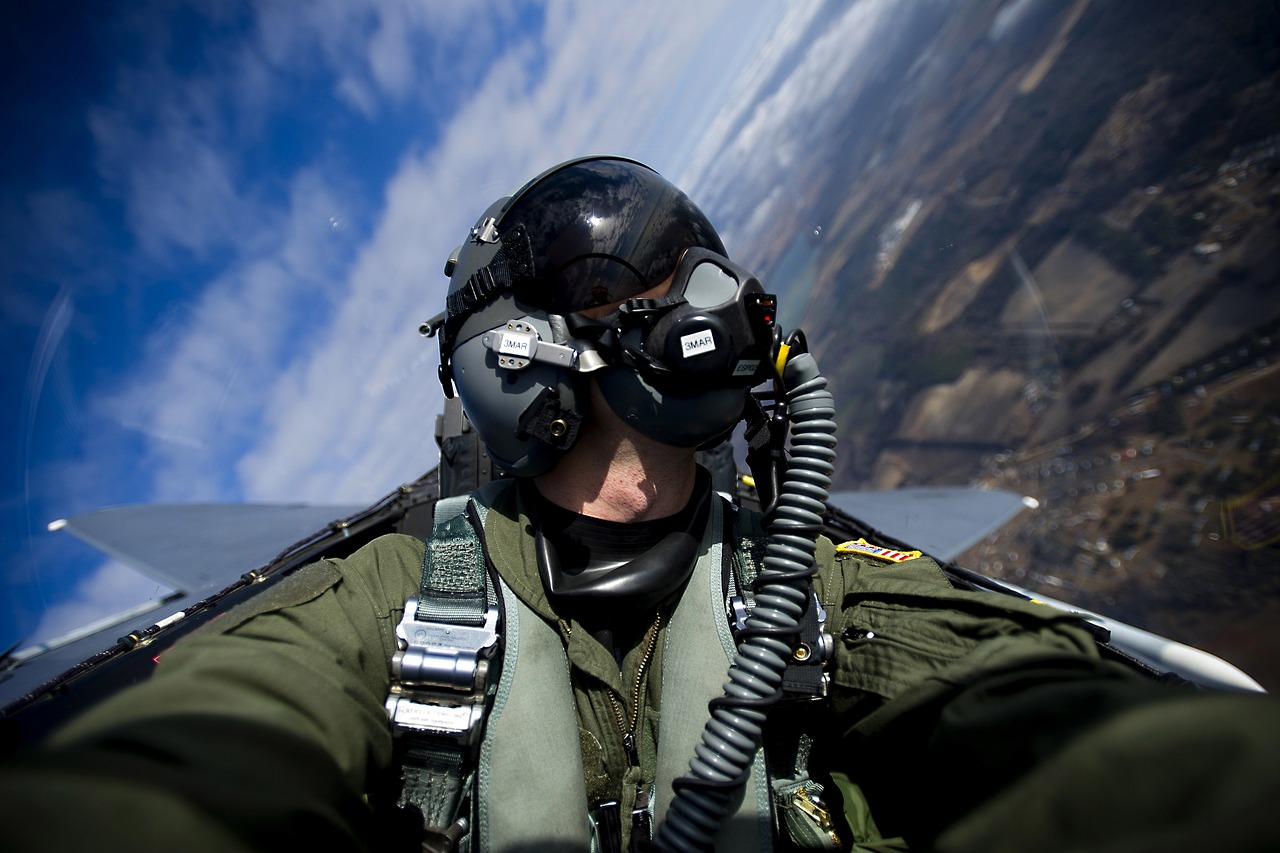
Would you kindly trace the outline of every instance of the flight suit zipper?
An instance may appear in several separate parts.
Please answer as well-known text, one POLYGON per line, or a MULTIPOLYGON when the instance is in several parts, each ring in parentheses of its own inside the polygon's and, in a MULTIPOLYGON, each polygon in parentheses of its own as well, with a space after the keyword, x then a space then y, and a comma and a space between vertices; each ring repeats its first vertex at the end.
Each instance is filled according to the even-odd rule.
POLYGON ((642 687, 646 671, 655 653, 657 637, 661 626, 661 613, 659 613, 646 634, 646 644, 642 658, 638 666, 632 690, 631 716, 629 722, 626 718, 616 695, 612 692, 607 693, 614 715, 616 723, 622 736, 631 766, 639 766, 639 761, 636 731, 638 726, 642 687))
MULTIPOLYGON (((632 690, 631 714, 629 721, 624 714, 617 696, 610 690, 606 694, 613 712, 615 721, 621 735, 629 767, 640 768, 637 728, 638 729, 642 690, 647 670, 653 659, 661 627, 662 615, 659 611, 646 635, 644 652, 637 668, 632 690)), ((648 795, 642 786, 637 786, 635 804, 632 813, 631 847, 636 850, 638 844, 648 842, 651 838, 651 824, 648 808, 648 795)))
MULTIPOLYGON (((617 695, 612 689, 604 691, 617 727, 621 735, 629 769, 640 769, 640 759, 637 733, 642 690, 647 671, 653 660, 662 623, 662 613, 659 612, 646 634, 644 650, 636 671, 631 697, 632 698, 630 720, 623 711, 617 695)), ((615 800, 601 805, 595 812, 599 842, 603 851, 620 850, 620 830, 617 811, 620 804, 615 800)), ((648 792, 637 784, 632 816, 631 835, 631 848, 636 850, 638 844, 650 842, 652 835, 648 792)), ((572 635, 572 627, 564 618, 558 618, 557 625, 567 645, 572 635)))

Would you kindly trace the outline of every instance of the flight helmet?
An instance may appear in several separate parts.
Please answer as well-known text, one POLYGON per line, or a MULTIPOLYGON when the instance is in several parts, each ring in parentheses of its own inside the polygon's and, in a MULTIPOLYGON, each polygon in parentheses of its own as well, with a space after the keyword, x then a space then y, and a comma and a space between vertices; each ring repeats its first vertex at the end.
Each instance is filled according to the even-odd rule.
POLYGON ((447 397, 455 390, 495 465, 514 476, 536 476, 550 469, 576 441, 587 404, 587 376, 594 376, 609 407, 641 432, 670 445, 696 447, 724 438, 737 422, 772 341, 772 299, 748 273, 730 262, 715 228, 686 195, 644 164, 614 156, 571 160, 542 173, 512 195, 492 203, 445 265, 449 286, 446 312, 423 327, 440 334, 440 379, 447 397), (638 297, 670 280, 666 295, 638 297))

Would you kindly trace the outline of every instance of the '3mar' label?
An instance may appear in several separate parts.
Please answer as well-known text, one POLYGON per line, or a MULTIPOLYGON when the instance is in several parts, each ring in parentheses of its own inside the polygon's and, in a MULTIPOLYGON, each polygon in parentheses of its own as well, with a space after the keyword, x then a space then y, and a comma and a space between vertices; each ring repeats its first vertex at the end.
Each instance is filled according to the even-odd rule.
POLYGON ((682 357, 687 358, 716 350, 715 340, 711 330, 707 329, 680 337, 682 357))

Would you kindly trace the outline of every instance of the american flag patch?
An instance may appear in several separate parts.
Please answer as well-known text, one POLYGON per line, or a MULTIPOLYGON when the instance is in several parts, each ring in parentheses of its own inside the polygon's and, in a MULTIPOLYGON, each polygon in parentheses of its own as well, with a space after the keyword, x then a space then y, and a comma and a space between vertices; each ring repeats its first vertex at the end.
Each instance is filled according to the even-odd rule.
POLYGON ((899 563, 918 558, 922 556, 922 552, 918 550, 902 551, 882 547, 871 544, 861 538, 854 541, 847 541, 836 546, 837 554, 854 554, 868 556, 890 562, 899 563))

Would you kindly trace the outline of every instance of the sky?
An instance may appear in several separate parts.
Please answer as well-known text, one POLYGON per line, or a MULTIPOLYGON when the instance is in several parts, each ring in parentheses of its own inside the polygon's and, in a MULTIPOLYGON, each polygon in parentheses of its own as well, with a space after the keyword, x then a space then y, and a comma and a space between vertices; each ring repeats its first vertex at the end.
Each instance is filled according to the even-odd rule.
POLYGON ((5 456, 0 472, 0 529, 5 537, 0 645, 46 639, 165 590, 46 526, 57 519, 109 505, 156 502, 367 503, 434 466, 433 423, 440 406, 436 345, 415 331, 444 304, 443 262, 487 205, 553 164, 578 155, 614 153, 645 161, 686 190, 717 223, 732 255, 768 223, 787 165, 803 154, 796 133, 821 121, 832 86, 853 84, 858 60, 893 0, 845 2, 483 2, 388 0, 136 0, 25 5, 9 12, 0 55, 6 134, 0 145, 0 264, 5 456))

